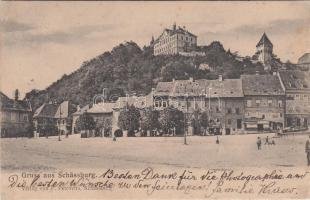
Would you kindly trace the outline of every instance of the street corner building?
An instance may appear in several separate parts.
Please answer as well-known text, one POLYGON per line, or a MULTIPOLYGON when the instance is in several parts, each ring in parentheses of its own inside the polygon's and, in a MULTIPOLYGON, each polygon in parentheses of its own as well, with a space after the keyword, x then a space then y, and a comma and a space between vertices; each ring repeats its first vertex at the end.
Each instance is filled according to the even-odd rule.
MULTIPOLYGON (((233 134, 242 134, 244 129, 243 123, 244 119, 244 112, 242 84, 241 79, 225 79, 220 75, 217 80, 209 80, 205 79, 195 80, 191 78, 188 80, 174 80, 171 82, 159 82, 154 92, 154 107, 158 110, 162 110, 169 106, 173 106, 183 112, 188 123, 192 117, 193 119, 194 112, 207 112, 210 124, 209 132, 213 134, 224 134, 228 135, 233 134)), ((188 134, 191 135, 201 132, 189 124, 189 129, 188 134)))
POLYGON ((61 103, 56 103, 48 102, 50 103, 45 103, 38 108, 34 113, 33 117, 33 121, 35 128, 35 137, 46 136, 51 136, 60 134, 62 135, 67 134, 72 131, 71 130, 72 118, 71 120, 72 107, 69 103, 69 101, 64 101, 61 103))
POLYGON ((310 78, 305 72, 294 70, 289 71, 280 71, 279 73, 281 77, 281 82, 285 90, 286 96, 286 120, 285 122, 287 127, 293 127, 307 129, 310 119, 310 78))
POLYGON ((245 128, 248 132, 255 131, 253 132, 262 131, 269 131, 276 130, 284 128, 285 124, 285 92, 278 73, 274 73, 273 75, 268 74, 264 75, 242 75, 241 77, 244 96, 245 116, 245 128))
POLYGON ((32 109, 30 103, 27 101, 15 99, 11 99, 1 92, 0 93, 0 105, 1 109, 0 113, 1 121, 1 137, 21 137, 30 136, 31 135, 27 135, 32 133, 32 109))

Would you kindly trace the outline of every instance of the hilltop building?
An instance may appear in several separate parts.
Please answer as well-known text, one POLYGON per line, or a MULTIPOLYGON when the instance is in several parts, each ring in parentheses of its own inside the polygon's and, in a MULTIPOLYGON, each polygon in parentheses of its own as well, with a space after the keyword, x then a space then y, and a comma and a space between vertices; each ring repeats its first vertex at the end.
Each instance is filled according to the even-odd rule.
POLYGON ((186 27, 180 28, 182 27, 176 27, 175 23, 172 28, 173 29, 164 29, 163 33, 153 42, 154 46, 154 55, 170 55, 177 54, 181 52, 187 52, 195 50, 197 46, 197 36, 191 33, 184 28, 186 27))
POLYGON ((265 32, 259 41, 256 46, 256 54, 258 58, 258 61, 262 63, 265 67, 265 70, 270 70, 271 68, 270 63, 271 65, 273 50, 273 45, 267 36, 265 32))
POLYGON ((284 89, 277 75, 261 75, 258 74, 254 75, 241 75, 242 85, 244 95, 245 119, 245 129, 248 131, 263 131, 276 130, 279 128, 283 128, 285 123, 284 121, 285 109, 285 94, 284 89))
POLYGON ((310 120, 310 78, 305 72, 294 70, 290 70, 286 71, 280 71, 279 74, 281 82, 285 88, 286 98, 286 114, 285 118, 287 127, 298 127, 307 128, 309 124, 310 120))
POLYGON ((15 99, 11 99, 1 92, 0 93, 0 127, 1 127, 0 131, 1 137, 17 137, 30 136, 31 132, 32 122, 31 117, 32 119, 32 109, 30 103, 26 101, 15 99))

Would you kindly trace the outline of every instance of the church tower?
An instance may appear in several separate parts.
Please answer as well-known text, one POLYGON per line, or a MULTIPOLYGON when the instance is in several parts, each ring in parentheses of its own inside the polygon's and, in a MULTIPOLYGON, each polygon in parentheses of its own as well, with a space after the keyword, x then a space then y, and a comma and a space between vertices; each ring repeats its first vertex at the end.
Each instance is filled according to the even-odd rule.
POLYGON ((256 54, 258 57, 258 61, 260 61, 264 66, 269 65, 272 59, 273 49, 273 45, 265 33, 264 33, 259 42, 257 43, 256 48, 256 54))

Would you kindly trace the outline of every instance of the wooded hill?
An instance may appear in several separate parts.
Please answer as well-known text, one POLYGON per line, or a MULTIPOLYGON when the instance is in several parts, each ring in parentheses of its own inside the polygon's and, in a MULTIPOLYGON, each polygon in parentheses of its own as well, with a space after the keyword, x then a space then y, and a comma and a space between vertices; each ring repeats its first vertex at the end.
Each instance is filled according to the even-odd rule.
POLYGON ((208 45, 199 47, 200 51, 205 52, 205 56, 199 57, 188 57, 177 55, 173 55, 153 56, 153 49, 149 46, 142 49, 134 42, 127 42, 114 47, 111 52, 106 52, 90 60, 84 62, 79 69, 68 75, 64 75, 58 80, 44 90, 33 90, 25 95, 31 101, 33 109, 38 108, 43 102, 69 100, 74 104, 82 106, 91 103, 93 98, 97 94, 102 93, 103 88, 109 88, 108 96, 117 94, 123 96, 126 94, 132 94, 141 95, 148 94, 151 90, 160 81, 171 81, 173 78, 178 79, 187 79, 192 76, 195 79, 217 79, 219 74, 222 74, 224 78, 239 78, 241 74, 253 74, 257 71, 264 74, 263 66, 259 63, 252 63, 250 56, 242 59, 235 53, 230 52, 230 50, 226 51, 220 42, 215 41, 208 45), (217 69, 213 72, 203 69, 198 69, 201 63, 207 64, 211 67, 217 69))

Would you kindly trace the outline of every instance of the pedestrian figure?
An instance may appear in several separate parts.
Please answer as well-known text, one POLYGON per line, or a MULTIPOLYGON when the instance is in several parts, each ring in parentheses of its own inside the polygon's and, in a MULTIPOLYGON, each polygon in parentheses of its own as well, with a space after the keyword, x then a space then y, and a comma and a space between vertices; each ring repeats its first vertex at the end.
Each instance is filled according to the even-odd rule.
MULTIPOLYGON (((309 139, 306 141, 305 150, 307 157, 307 165, 310 166, 310 143, 309 139)), ((310 139, 310 136, 309 137, 310 139)))
POLYGON ((68 138, 68 132, 66 132, 66 138, 68 138))
POLYGON ((116 137, 117 136, 113 135, 113 141, 116 141, 116 137))
POLYGON ((269 137, 267 136, 265 141, 265 145, 268 144, 269 144, 269 137))
POLYGON ((257 139, 257 146, 259 151, 261 148, 261 142, 262 144, 261 139, 259 136, 257 139))
POLYGON ((272 143, 270 144, 275 145, 275 143, 274 139, 272 139, 272 143))
POLYGON ((217 135, 216 145, 217 144, 219 144, 219 139, 217 135))

